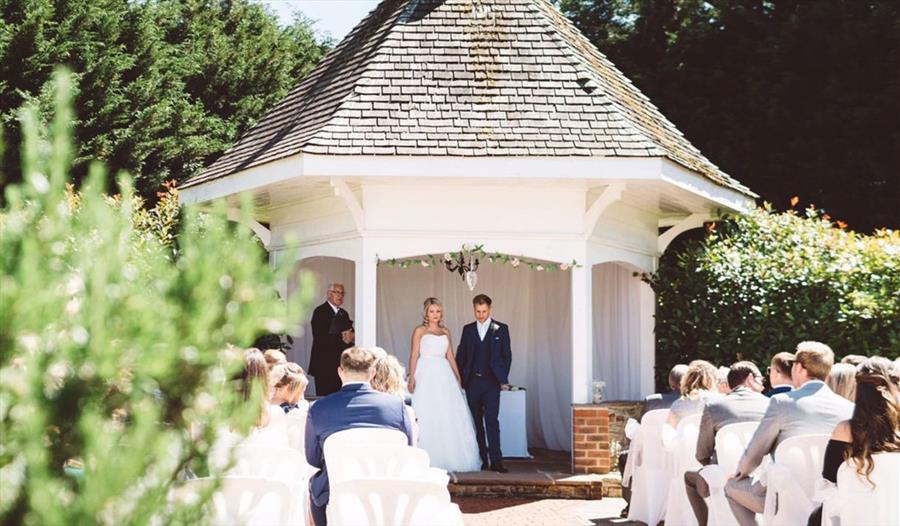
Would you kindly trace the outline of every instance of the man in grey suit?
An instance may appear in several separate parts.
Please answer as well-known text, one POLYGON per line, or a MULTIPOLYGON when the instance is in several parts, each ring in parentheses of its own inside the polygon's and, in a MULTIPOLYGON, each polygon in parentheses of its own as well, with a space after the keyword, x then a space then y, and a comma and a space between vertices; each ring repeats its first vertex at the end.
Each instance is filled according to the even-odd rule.
POLYGON ((764 417, 740 460, 737 473, 726 483, 725 493, 735 517, 741 526, 756 525, 756 513, 763 513, 766 488, 749 477, 762 461, 765 455, 773 453, 781 442, 790 437, 814 434, 830 435, 839 422, 852 416, 854 404, 831 391, 825 383, 827 377, 834 362, 834 353, 827 345, 817 342, 802 342, 798 345, 792 370, 792 380, 795 390, 772 397, 764 417))
MULTIPOLYGON (((727 375, 727 380, 730 391, 725 397, 708 402, 702 414, 696 450, 696 459, 704 466, 715 462, 715 438, 718 431, 726 425, 742 422, 757 422, 762 419, 769 404, 769 398, 761 394, 764 388, 762 374, 752 362, 742 361, 732 365, 727 375)), ((697 469, 683 473, 687 495, 700 526, 707 526, 708 510, 705 500, 710 494, 708 485, 697 469)))
MULTIPOLYGON (((646 396, 643 402, 641 417, 648 412, 657 409, 669 409, 674 402, 681 396, 680 389, 681 380, 688 370, 688 366, 684 364, 676 364, 670 371, 668 377, 668 383, 671 391, 663 393, 657 393, 646 396)), ((620 473, 624 473, 628 455, 627 451, 619 455, 618 469, 620 473)), ((630 506, 630 499, 631 495, 629 487, 623 485, 622 490, 623 497, 630 506)), ((621 517, 626 517, 628 512, 628 505, 621 513, 621 517)))

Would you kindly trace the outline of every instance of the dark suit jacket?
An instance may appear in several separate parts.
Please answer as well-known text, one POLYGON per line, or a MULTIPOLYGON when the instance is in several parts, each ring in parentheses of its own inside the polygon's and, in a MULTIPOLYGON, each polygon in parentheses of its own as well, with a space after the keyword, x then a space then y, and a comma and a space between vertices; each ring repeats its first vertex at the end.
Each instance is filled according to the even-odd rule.
MULTIPOLYGON (((493 319, 491 325, 485 335, 485 340, 489 341, 489 365, 494 375, 501 384, 509 384, 508 377, 511 364, 511 346, 508 325, 493 319), (491 327, 498 326, 496 330, 491 327)), ((456 359, 464 388, 471 381, 477 347, 480 341, 476 321, 464 326, 460 342, 457 351, 456 359)))
POLYGON ((782 385, 772 389, 765 393, 765 396, 770 397, 778 394, 790 392, 792 389, 792 387, 787 385, 782 385))
POLYGON ((677 390, 673 390, 668 392, 652 394, 645 397, 641 415, 642 416, 650 411, 660 409, 669 409, 675 401, 680 398, 680 392, 677 390))
POLYGON ((305 434, 305 450, 307 462, 314 467, 321 468, 310 480, 310 494, 314 503, 318 506, 326 506, 330 497, 327 471, 324 458, 324 442, 331 434, 348 429, 366 427, 391 428, 404 432, 408 438, 408 443, 412 446, 412 427, 402 400, 395 396, 373 390, 368 384, 359 383, 345 386, 338 391, 313 403, 309 410, 305 434))
POLYGON ((769 398, 746 387, 740 387, 723 397, 707 402, 702 414, 696 449, 696 458, 701 464, 706 465, 714 462, 716 434, 721 428, 729 424, 744 422, 757 422, 762 419, 769 405, 769 398))
POLYGON ((349 315, 341 307, 336 314, 327 301, 314 310, 311 322, 311 327, 313 335, 313 340, 308 371, 311 376, 328 375, 336 375, 337 368, 340 363, 340 355, 348 346, 341 338, 339 328, 350 323, 349 315))

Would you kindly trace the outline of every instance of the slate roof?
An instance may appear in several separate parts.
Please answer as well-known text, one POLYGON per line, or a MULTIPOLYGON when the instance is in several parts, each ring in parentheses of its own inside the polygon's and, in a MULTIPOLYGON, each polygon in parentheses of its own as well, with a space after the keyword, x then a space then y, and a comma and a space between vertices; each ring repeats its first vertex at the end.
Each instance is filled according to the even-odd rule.
POLYGON ((483 157, 488 156, 532 156, 665 157, 720 184, 754 197, 754 193, 710 163, 634 85, 547 0, 384 0, 273 109, 206 170, 182 185, 189 187, 296 154, 483 157))

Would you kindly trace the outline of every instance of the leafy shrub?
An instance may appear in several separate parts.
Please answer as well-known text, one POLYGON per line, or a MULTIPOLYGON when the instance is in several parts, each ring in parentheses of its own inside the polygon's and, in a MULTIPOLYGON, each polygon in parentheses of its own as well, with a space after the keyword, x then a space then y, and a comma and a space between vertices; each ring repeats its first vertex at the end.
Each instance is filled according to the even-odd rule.
MULTIPOLYGON (((167 494, 184 472, 202 465, 218 430, 226 424, 246 431, 255 421, 254 404, 239 403, 230 379, 241 368, 243 352, 234 346, 248 345, 262 332, 278 332, 300 313, 277 298, 274 286, 285 274, 266 265, 249 229, 228 221, 222 207, 203 214, 188 206, 179 213, 172 195, 153 211, 139 208, 128 177, 119 177, 119 197, 104 196, 105 170, 95 164, 81 194, 65 191, 72 158, 68 76, 58 79, 57 108, 52 132, 40 129, 33 109, 22 112, 24 184, 6 188, 6 206, 0 213, 0 422, 0 522, 7 524, 164 524, 197 522, 201 501, 190 507, 167 504, 167 494)), ((246 221, 250 207, 244 206, 242 214, 246 221)))
POLYGON ((723 366, 742 358, 766 366, 774 353, 793 350, 798 342, 811 339, 828 343, 839 357, 850 353, 897 357, 900 349, 900 233, 881 229, 870 237, 842 229, 812 207, 802 216, 793 212, 775 213, 766 207, 716 223, 702 240, 690 242, 683 251, 663 258, 657 273, 650 279, 658 299, 656 318, 657 350, 657 378, 661 384, 670 366, 701 357, 723 366))

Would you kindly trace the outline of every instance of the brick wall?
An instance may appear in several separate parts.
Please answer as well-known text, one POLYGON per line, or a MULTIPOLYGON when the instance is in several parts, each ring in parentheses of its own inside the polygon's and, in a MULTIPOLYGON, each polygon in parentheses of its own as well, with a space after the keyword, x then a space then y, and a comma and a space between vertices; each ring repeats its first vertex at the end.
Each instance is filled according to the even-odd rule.
POLYGON ((610 427, 609 410, 603 406, 590 404, 572 404, 572 417, 573 426, 572 473, 593 473, 604 474, 609 472, 611 468, 610 443, 610 427))
POLYGON ((606 408, 609 412, 610 426, 610 441, 611 469, 615 470, 618 469, 618 454, 627 450, 629 440, 624 436, 624 429, 626 422, 630 417, 640 421, 640 416, 643 406, 643 401, 611 401, 609 402, 602 402, 600 406, 606 408))

